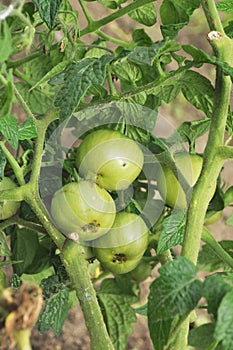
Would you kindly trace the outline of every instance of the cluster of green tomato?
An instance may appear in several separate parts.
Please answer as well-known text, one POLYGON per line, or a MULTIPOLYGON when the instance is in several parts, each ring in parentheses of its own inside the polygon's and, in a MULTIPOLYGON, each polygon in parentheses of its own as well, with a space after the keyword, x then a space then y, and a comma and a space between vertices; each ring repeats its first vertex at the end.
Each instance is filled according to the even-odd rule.
MULTIPOLYGON (((73 182, 65 185, 54 194, 51 204, 51 213, 55 223, 62 232, 69 237, 77 237, 84 246, 91 247, 91 252, 101 263, 107 269, 115 274, 120 273, 126 273, 140 267, 142 262, 142 257, 148 245, 148 228, 141 216, 127 211, 116 212, 116 206, 112 195, 118 191, 122 191, 128 188, 141 172, 144 162, 143 152, 137 143, 117 131, 111 130, 99 130, 91 133, 85 138, 77 150, 76 165, 82 178, 79 182, 73 182)), ((159 193, 168 207, 184 209, 188 206, 187 196, 171 168, 163 164, 161 170, 155 176, 159 193)), ((183 176, 190 188, 194 186, 201 172, 203 161, 202 156, 195 154, 182 153, 175 155, 175 166, 183 176)), ((16 214, 20 206, 20 202, 10 201, 1 201, 0 206, 0 220, 4 220, 16 214)), ((0 183, 0 190, 14 189, 17 185, 8 177, 4 177, 0 183)), ((222 212, 210 212, 206 214, 205 225, 211 224, 220 219, 222 212)))
POLYGON ((56 224, 68 238, 76 235, 83 245, 92 246, 94 255, 106 269, 116 274, 126 273, 134 269, 141 259, 148 245, 148 229, 143 219, 138 214, 122 211, 117 213, 115 203, 111 193, 124 190, 137 178, 142 169, 144 161, 143 153, 138 144, 117 131, 109 130, 97 130, 86 136, 77 151, 76 165, 80 174, 83 179, 78 182, 68 183, 54 194, 51 204, 51 214, 56 224))

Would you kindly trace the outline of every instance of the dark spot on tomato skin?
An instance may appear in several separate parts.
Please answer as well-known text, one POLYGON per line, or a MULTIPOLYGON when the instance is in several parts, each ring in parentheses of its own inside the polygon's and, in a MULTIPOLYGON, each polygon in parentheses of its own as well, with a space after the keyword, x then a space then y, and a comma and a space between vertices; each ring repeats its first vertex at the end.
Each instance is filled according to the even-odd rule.
POLYGON ((126 262, 126 258, 125 254, 115 254, 112 259, 113 264, 114 263, 121 264, 125 262, 126 262))
POLYGON ((94 233, 98 232, 100 225, 96 220, 93 220, 92 222, 85 225, 81 227, 81 229, 83 233, 88 232, 94 233))

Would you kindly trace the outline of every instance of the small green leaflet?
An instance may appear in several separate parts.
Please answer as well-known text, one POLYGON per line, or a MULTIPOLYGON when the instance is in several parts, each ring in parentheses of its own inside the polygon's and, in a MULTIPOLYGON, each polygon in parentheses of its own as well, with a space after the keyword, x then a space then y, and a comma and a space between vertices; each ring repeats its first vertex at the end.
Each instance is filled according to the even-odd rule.
POLYGON ((167 40, 158 41, 147 47, 143 46, 138 46, 133 50, 132 50, 128 56, 128 60, 134 62, 138 64, 145 64, 152 65, 155 60, 159 60, 162 56, 171 52, 174 52, 179 50, 180 48, 179 44, 172 40, 167 39, 167 40))
POLYGON ((151 285, 148 301, 148 317, 154 322, 172 319, 176 316, 185 314, 195 308, 202 295, 202 283, 196 276, 196 269, 194 264, 189 260, 182 256, 177 259, 169 262, 159 269, 160 275, 151 285))
POLYGON ((0 54, 0 63, 6 61, 12 52, 13 51, 12 44, 12 40, 11 33, 6 20, 2 22, 3 24, 2 34, 0 40, 0 49, 1 47, 0 54))
POLYGON ((92 85, 103 85, 106 77, 106 65, 114 58, 110 55, 104 55, 98 59, 94 58, 89 58, 81 60, 77 63, 73 63, 67 67, 64 71, 50 80, 49 83, 52 85, 63 84, 56 97, 55 104, 56 107, 59 107, 60 111, 60 118, 63 120, 69 117, 73 112, 78 105, 81 99, 92 85))
POLYGON ((206 300, 208 305, 207 308, 209 314, 213 314, 216 319, 217 315, 217 314, 219 306, 223 298, 228 292, 232 290, 233 284, 233 279, 231 275, 232 274, 217 273, 209 276, 205 279, 203 287, 203 296, 204 296, 206 300))
POLYGON ((196 349, 196 348, 200 349, 200 338, 201 340, 201 350, 204 349, 211 349, 211 347, 210 347, 214 340, 213 333, 214 333, 215 325, 212 323, 207 323, 195 328, 190 331, 188 339, 188 344, 196 349))
MULTIPOLYGON (((216 271, 221 268, 225 269, 229 266, 224 262, 222 260, 217 254, 215 254, 208 244, 204 244, 206 245, 203 245, 201 250, 199 253, 198 258, 198 262, 197 266, 200 271, 212 272, 216 271)), ((225 240, 218 242, 221 246, 229 255, 233 257, 233 241, 231 240, 225 240)))
POLYGON ((233 318, 233 290, 229 291, 224 297, 221 302, 218 310, 216 328, 215 327, 214 338, 217 340, 222 342, 222 344, 223 350, 232 350, 233 348, 233 334, 232 330, 233 318))
POLYGON ((228 14, 233 14, 233 0, 225 0, 218 2, 216 5, 218 10, 222 12, 224 12, 228 14))
POLYGON ((43 20, 48 25, 49 29, 53 29, 56 16, 58 12, 62 2, 62 0, 33 0, 34 4, 37 6, 40 16, 43 20))
POLYGON ((132 328, 131 324, 136 321, 136 315, 134 311, 131 306, 137 299, 132 294, 129 289, 129 294, 125 291, 120 288, 116 280, 112 279, 107 279, 102 282, 100 291, 98 293, 98 298, 104 315, 106 315, 105 320, 110 337, 116 350, 125 350, 127 342, 128 335, 132 333, 132 328))
POLYGON ((174 38, 177 34, 179 30, 189 23, 190 17, 195 9, 199 8, 200 4, 200 0, 164 0, 160 8, 160 14, 162 22, 161 30, 164 37, 174 38))
POLYGON ((34 121, 35 120, 31 117, 29 117, 19 126, 18 131, 18 139, 21 140, 28 140, 37 137, 37 130, 34 121))
POLYGON ((69 308, 68 307, 69 292, 68 289, 63 287, 63 289, 61 289, 55 294, 54 294, 48 299, 45 302, 44 308, 42 310, 37 323, 38 328, 41 333, 45 333, 51 328, 53 329, 56 335, 60 335, 65 320, 67 317, 69 308))
POLYGON ((0 132, 1 132, 12 147, 15 151, 17 149, 18 145, 18 131, 17 120, 13 115, 9 114, 10 115, 4 115, 6 116, 0 118, 0 132))
POLYGON ((164 219, 156 252, 158 253, 156 254, 161 254, 165 252, 165 251, 174 247, 182 243, 185 228, 185 224, 186 214, 184 211, 181 210, 174 213, 168 217, 164 219))
POLYGON ((156 10, 153 3, 148 3, 150 4, 145 4, 145 5, 131 12, 128 13, 129 17, 138 22, 141 24, 148 26, 152 26, 156 23, 157 17, 156 10))

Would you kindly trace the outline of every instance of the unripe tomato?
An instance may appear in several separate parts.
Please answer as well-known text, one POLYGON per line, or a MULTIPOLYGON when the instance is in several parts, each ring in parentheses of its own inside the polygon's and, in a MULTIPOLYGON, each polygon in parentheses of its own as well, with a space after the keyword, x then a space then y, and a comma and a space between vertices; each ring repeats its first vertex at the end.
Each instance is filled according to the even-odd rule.
POLYGON ((137 177, 141 171, 143 165, 144 159, 143 153, 137 143, 121 134, 120 132, 111 130, 97 130, 88 135, 80 145, 77 152, 76 164, 80 174, 86 178, 94 180, 98 184, 108 190, 122 190, 128 187, 137 177))
POLYGON ((94 183, 89 181, 82 181, 78 183, 71 183, 67 184, 56 192, 53 197, 51 205, 51 214, 57 226, 68 236, 73 233, 77 234, 80 240, 92 240, 106 233, 111 227, 114 221, 116 213, 116 209, 114 201, 108 192, 94 183))
POLYGON ((146 261, 142 258, 138 265, 133 269, 130 273, 131 278, 136 282, 139 283, 147 279, 151 274, 152 267, 150 263, 146 261))
MULTIPOLYGON (((157 182, 158 189, 162 197, 168 206, 184 209, 187 207, 187 203, 186 196, 176 177, 173 172, 168 166, 164 165, 158 175, 157 182)), ((177 154, 175 157, 175 164, 182 174, 190 186, 193 187, 197 180, 200 174, 202 168, 203 160, 200 155, 184 153, 185 154, 177 154)))
POLYGON ((129 272, 135 268, 141 259, 148 245, 148 229, 145 223, 141 217, 133 213, 122 212, 117 214, 113 225, 110 231, 105 235, 99 238, 93 242, 95 256, 102 264, 108 270, 115 274, 121 274, 129 272))
POLYGON ((204 225, 206 225, 207 226, 215 223, 221 219, 223 212, 223 210, 217 211, 210 210, 212 211, 207 211, 206 215, 205 216, 204 225))
MULTIPOLYGON (((9 218, 16 214, 20 206, 20 203, 15 201, 1 201, 0 204, 0 220, 4 220, 9 218)), ((11 179, 7 177, 3 177, 2 181, 0 183, 0 191, 16 188, 17 186, 11 179)))

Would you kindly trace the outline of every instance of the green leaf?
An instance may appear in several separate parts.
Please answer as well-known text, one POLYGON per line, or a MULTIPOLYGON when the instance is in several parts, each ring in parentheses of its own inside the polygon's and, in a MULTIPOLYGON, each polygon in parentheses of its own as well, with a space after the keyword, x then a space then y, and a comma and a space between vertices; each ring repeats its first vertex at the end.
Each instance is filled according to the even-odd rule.
POLYGON ((36 83, 30 90, 30 91, 38 87, 39 86, 44 84, 51 79, 56 75, 60 73, 70 64, 70 60, 65 60, 61 62, 60 62, 50 70, 37 82, 36 83))
POLYGON ((186 71, 182 78, 180 82, 182 84, 181 88, 182 92, 185 97, 192 105, 201 110, 205 113, 207 117, 211 118, 212 116, 213 101, 214 91, 213 87, 210 81, 202 75, 196 72, 192 71, 186 71))
POLYGON ((12 253, 11 258, 19 262, 14 266, 14 270, 19 276, 25 273, 32 274, 37 273, 51 265, 52 244, 51 241, 47 241, 47 246, 45 247, 39 239, 37 232, 24 228, 18 228, 11 236, 11 247, 12 253))
POLYGON ((9 248, 8 249, 7 239, 5 233, 2 231, 0 231, 0 256, 2 257, 7 256, 11 256, 11 252, 9 248))
POLYGON ((200 4, 200 0, 164 0, 160 8, 160 14, 162 22, 161 30, 163 35, 172 38, 176 36, 179 30, 189 23, 190 17, 195 9, 199 8, 200 4))
MULTIPOLYGON (((204 246, 203 244, 201 251, 199 252, 198 259, 198 265, 197 263, 198 270, 202 271, 211 272, 217 271, 218 269, 223 268, 227 269, 228 265, 222 261, 222 259, 215 254, 213 250, 208 246, 210 245, 205 244, 204 246)), ((218 242, 227 253, 233 258, 233 241, 231 240, 225 240, 218 242)))
POLYGON ((148 319, 150 335, 152 341, 155 349, 158 350, 164 350, 167 343, 169 339, 170 332, 172 324, 173 319, 156 321, 151 317, 151 314, 149 314, 148 319))
POLYGON ((19 276, 25 272, 26 274, 27 269, 31 264, 33 260, 35 257, 37 250, 39 246, 38 236, 36 232, 23 228, 18 228, 11 237, 11 247, 12 253, 11 257, 12 259, 17 261, 21 261, 20 263, 15 265, 14 267, 14 271, 19 276))
POLYGON ((18 132, 18 136, 19 140, 29 140, 38 136, 36 127, 34 121, 35 120, 31 117, 28 117, 19 127, 18 132))
POLYGON ((50 298, 45 300, 45 304, 38 319, 37 324, 38 328, 41 333, 45 333, 51 328, 53 329, 56 335, 60 335, 64 322, 67 318, 69 307, 68 303, 69 297, 69 293, 68 289, 64 287, 56 293, 52 294, 50 298))
POLYGON ((212 323, 207 323, 191 330, 189 334, 188 340, 188 344, 193 347, 202 350, 208 349, 213 342, 214 340, 213 332, 214 334, 215 325, 212 323), (201 343, 200 341, 201 339, 201 343))
POLYGON ((116 280, 112 279, 107 279, 102 282, 101 287, 98 293, 98 297, 110 337, 116 350, 125 350, 127 342, 128 335, 132 333, 132 328, 131 324, 136 321, 136 316, 134 311, 130 305, 136 301, 132 293, 126 294, 127 292, 119 286, 116 280))
POLYGON ((224 12, 228 14, 233 14, 233 0, 225 0, 218 2, 216 5, 218 10, 222 12, 224 12))
POLYGON ((232 290, 226 294, 222 300, 219 307, 218 312, 216 326, 214 334, 214 338, 217 340, 222 342, 222 344, 223 350, 232 350, 233 348, 233 334, 232 330, 233 318, 233 290, 232 290))
POLYGON ((18 131, 17 120, 13 115, 9 114, 10 115, 6 115, 0 118, 0 132, 1 132, 12 147, 15 151, 17 149, 18 145, 18 131))
POLYGON ((161 60, 161 57, 169 53, 174 52, 179 50, 180 48, 179 44, 172 40, 167 39, 165 40, 159 41, 154 43, 150 46, 144 47, 146 46, 138 46, 133 50, 132 50, 128 56, 129 61, 136 62, 134 63, 141 64, 146 64, 151 65, 153 64, 155 60, 161 60))
POLYGON ((41 18, 48 25, 49 29, 53 29, 56 16, 58 12, 62 2, 62 0, 33 0, 33 1, 37 7, 41 18))
POLYGON ((13 50, 12 45, 12 39, 10 30, 8 26, 7 21, 3 21, 2 24, 2 26, 0 34, 0 49, 1 47, 0 54, 0 63, 6 61, 11 54, 13 50))
POLYGON ((153 42, 152 40, 145 31, 144 29, 140 28, 141 29, 136 29, 132 34, 133 42, 139 46, 149 46, 154 43, 153 42))
POLYGON ((1 182, 4 176, 4 174, 6 163, 6 158, 4 152, 3 153, 1 146, 0 149, 0 180, 1 182))
POLYGON ((111 67, 111 68, 113 72, 119 79, 128 81, 129 82, 132 84, 136 83, 138 81, 142 78, 142 73, 139 67, 132 62, 128 62, 128 61, 127 57, 124 57, 123 59, 115 61, 111 67))
POLYGON ((169 262, 159 269, 160 275, 151 285, 148 303, 148 316, 155 321, 159 321, 171 319, 178 315, 183 315, 194 309, 202 295, 202 282, 196 278, 196 269, 193 263, 184 257, 181 256, 176 260, 169 262))
POLYGON ((17 88, 25 101, 28 105, 29 106, 32 113, 41 115, 45 114, 51 105, 53 104, 53 100, 51 96, 47 93, 46 89, 41 90, 37 88, 37 89, 30 90, 30 86, 28 84, 19 82, 20 83, 16 83, 17 87, 17 88))
POLYGON ((233 280, 232 276, 228 275, 225 275, 221 273, 216 273, 218 274, 211 275, 206 278, 204 282, 203 289, 203 295, 206 299, 208 304, 208 310, 209 314, 213 314, 215 317, 217 316, 218 308, 224 296, 231 290, 232 290, 233 284, 233 280))
POLYGON ((138 22, 147 26, 152 26, 156 23, 157 17, 156 10, 154 6, 154 4, 150 3, 151 4, 146 4, 143 6, 139 8, 128 13, 129 17, 138 22))
POLYGON ((182 244, 183 238, 184 233, 185 229, 186 213, 182 211, 177 211, 168 217, 164 219, 163 224, 162 222, 162 227, 156 252, 158 253, 156 254, 161 254, 165 252, 165 251, 174 247, 178 245, 182 244))
MULTIPOLYGON (((64 85, 59 91, 56 97, 55 106, 60 108, 60 116, 62 120, 63 120, 70 116, 74 110, 78 105, 81 99, 92 85, 101 85, 104 83, 106 76, 106 65, 114 58, 110 55, 104 55, 98 59, 90 58, 84 59, 67 67, 65 71, 61 73, 62 80, 60 83, 64 81, 64 85)), ((50 80, 50 84, 56 83, 59 75, 50 80)))
POLYGON ((198 138, 206 133, 209 129, 210 123, 210 119, 205 119, 190 121, 192 122, 187 121, 183 123, 179 126, 174 134, 174 137, 173 135, 169 138, 169 142, 173 140, 173 136, 176 140, 177 138, 177 132, 185 143, 186 142, 192 143, 198 138))

